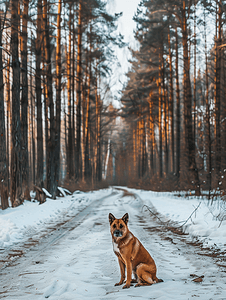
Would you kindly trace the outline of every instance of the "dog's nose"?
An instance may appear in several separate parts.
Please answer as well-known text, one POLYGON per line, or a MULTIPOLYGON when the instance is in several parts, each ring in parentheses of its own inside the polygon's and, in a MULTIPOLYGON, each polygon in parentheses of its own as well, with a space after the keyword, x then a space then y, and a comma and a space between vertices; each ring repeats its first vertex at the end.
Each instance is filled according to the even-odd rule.
POLYGON ((118 237, 120 236, 120 231, 119 230, 115 230, 114 233, 115 236, 118 237))

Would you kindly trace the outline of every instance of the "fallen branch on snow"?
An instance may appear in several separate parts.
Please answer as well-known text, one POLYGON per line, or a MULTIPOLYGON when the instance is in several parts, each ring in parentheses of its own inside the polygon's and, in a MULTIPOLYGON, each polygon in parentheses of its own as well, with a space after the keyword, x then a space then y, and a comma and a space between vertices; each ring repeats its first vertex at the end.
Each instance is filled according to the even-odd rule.
POLYGON ((182 225, 181 224, 179 228, 184 226, 192 216, 197 210, 201 204, 201 200, 198 205, 193 211, 184 223, 182 225))
MULTIPOLYGON (((144 204, 142 210, 145 206, 147 208, 149 212, 159 220, 162 224, 166 225, 169 222, 165 222, 160 219, 157 214, 158 213, 154 213, 149 206, 145 205, 144 204)), ((184 223, 178 227, 174 227, 178 229, 179 229, 183 227, 188 221, 197 210, 201 204, 201 200, 198 205, 193 211, 190 215, 186 220, 187 221, 182 222, 184 223)))
POLYGON ((163 224, 165 224, 165 222, 164 222, 158 217, 157 213, 155 213, 151 210, 149 206, 145 205, 144 204, 142 210, 145 206, 147 208, 149 212, 153 215, 163 224))

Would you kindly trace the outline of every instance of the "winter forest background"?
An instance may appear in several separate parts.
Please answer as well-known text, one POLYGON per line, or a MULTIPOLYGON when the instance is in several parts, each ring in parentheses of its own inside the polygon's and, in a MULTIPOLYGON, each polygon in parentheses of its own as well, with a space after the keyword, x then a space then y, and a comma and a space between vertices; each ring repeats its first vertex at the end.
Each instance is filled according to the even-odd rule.
POLYGON ((13 207, 30 198, 30 190, 35 190, 37 199, 42 203, 45 199, 43 188, 49 191, 54 199, 59 193, 58 186, 65 186, 72 189, 80 187, 91 189, 111 184, 117 184, 163 191, 182 190, 193 191, 198 195, 203 191, 208 191, 210 198, 220 193, 224 195, 226 184, 224 175, 226 170, 226 44, 225 38, 226 1, 218 1, 146 0, 141 2, 134 17, 137 25, 134 35, 139 45, 138 50, 131 49, 131 67, 127 74, 128 79, 120 94, 120 107, 115 106, 111 91, 111 78, 113 67, 117 59, 114 53, 115 47, 127 47, 122 37, 116 30, 120 13, 113 15, 106 9, 107 1, 93 0, 61 1, 37 0, 5 0, 0 3, 0 184, 1 209, 8 208, 9 198, 13 207))

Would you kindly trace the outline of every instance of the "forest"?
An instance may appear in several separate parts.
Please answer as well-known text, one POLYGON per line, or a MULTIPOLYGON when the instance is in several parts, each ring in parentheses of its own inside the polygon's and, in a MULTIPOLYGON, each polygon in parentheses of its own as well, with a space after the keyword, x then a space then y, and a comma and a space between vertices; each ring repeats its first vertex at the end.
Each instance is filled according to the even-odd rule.
POLYGON ((194 190, 196 195, 201 195, 201 191, 208 191, 209 198, 219 194, 223 195, 225 190, 226 152, 225 136, 226 132, 225 122, 226 118, 225 98, 226 94, 225 70, 225 1, 163 1, 141 1, 134 18, 136 25, 135 37, 139 43, 139 49, 132 50, 131 69, 128 73, 128 82, 122 93, 122 115, 127 126, 127 136, 129 140, 124 155, 127 159, 128 165, 127 170, 131 170, 129 176, 134 184, 138 182, 145 186, 159 191, 164 190, 194 190))
POLYGON ((226 185, 224 175, 226 168, 226 88, 225 17, 226 1, 188 0, 142 0, 134 17, 136 23, 135 38, 139 46, 135 49, 131 49, 131 66, 127 74, 128 79, 120 93, 120 108, 113 105, 109 80, 116 57, 114 51, 116 47, 127 47, 121 34, 117 32, 117 23, 122 13, 112 14, 107 10, 107 1, 99 0, 52 1, 48 0, 3 0, 0 6, 0 184, 1 209, 6 209, 9 205, 9 198, 13 208, 30 199, 30 191, 35 190, 38 202, 43 203, 43 187, 56 199, 59 186, 78 186, 85 185, 90 188, 111 184, 145 188, 160 191, 185 190, 199 195, 204 191, 208 191, 209 198, 224 192, 226 185))

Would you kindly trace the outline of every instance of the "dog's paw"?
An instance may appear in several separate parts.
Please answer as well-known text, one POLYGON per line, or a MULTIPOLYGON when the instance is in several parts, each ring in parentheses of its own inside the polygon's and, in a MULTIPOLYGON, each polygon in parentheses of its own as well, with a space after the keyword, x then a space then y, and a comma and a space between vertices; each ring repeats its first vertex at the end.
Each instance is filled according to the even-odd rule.
POLYGON ((136 279, 132 279, 131 282, 132 283, 137 283, 137 280, 136 279))
POLYGON ((130 288, 130 284, 125 284, 123 287, 123 289, 130 288))
POLYGON ((136 287, 140 287, 141 286, 140 283, 138 283, 134 286, 136 287))
POLYGON ((115 286, 118 286, 123 284, 123 281, 121 281, 117 283, 116 282, 115 286))

